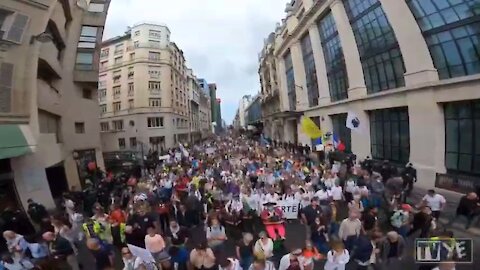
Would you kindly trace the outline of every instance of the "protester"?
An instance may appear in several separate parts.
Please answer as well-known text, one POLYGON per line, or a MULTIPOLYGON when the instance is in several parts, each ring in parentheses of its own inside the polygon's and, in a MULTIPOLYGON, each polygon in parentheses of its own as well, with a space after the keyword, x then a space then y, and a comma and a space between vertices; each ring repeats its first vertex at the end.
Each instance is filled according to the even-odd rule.
POLYGON ((216 259, 212 249, 207 247, 206 243, 203 243, 198 245, 191 251, 190 256, 190 261, 192 265, 195 270, 214 270, 216 265, 216 259))
POLYGON ((142 264, 142 260, 138 257, 133 256, 130 251, 127 247, 125 247, 121 249, 121 250, 123 265, 124 265, 123 270, 134 270, 138 269, 141 264, 142 264))
POLYGON ((304 259, 302 256, 302 250, 300 249, 293 249, 291 252, 285 255, 281 258, 278 270, 304 270, 304 268, 305 264, 304 259))
POLYGON ((345 265, 349 262, 350 258, 349 252, 344 246, 342 242, 336 242, 332 243, 332 248, 327 254, 327 261, 324 267, 324 270, 345 270, 345 265))
POLYGON ((438 220, 440 216, 441 212, 444 208, 446 204, 446 202, 445 198, 441 195, 436 193, 434 189, 429 189, 427 193, 422 199, 421 204, 427 206, 431 209, 432 213, 431 216, 438 220))
POLYGON ((480 216, 480 202, 476 193, 475 192, 471 192, 463 196, 460 200, 456 210, 456 217, 450 220, 449 225, 452 225, 456 221, 458 217, 462 216, 466 218, 467 220, 465 227, 467 230, 480 216))
POLYGON ((256 242, 254 246, 254 254, 257 259, 268 259, 272 257, 273 255, 273 249, 274 245, 272 239, 268 237, 266 233, 264 232, 260 232, 259 234, 259 238, 256 242))
POLYGON ((95 263, 96 267, 97 270, 103 270, 107 268, 115 266, 114 265, 114 261, 112 252, 108 247, 108 246, 101 243, 98 239, 97 239, 92 238, 88 239, 86 244, 91 253, 95 259, 95 263))
POLYGON ((253 249, 254 251, 253 238, 252 234, 248 233, 244 233, 242 239, 238 243, 236 247, 236 255, 240 262, 240 265, 242 269, 248 269, 248 268, 253 262, 254 258, 253 249))
POLYGON ((382 244, 381 249, 381 253, 379 258, 379 262, 387 269, 390 266, 398 264, 405 257, 406 249, 404 238, 394 231, 389 231, 386 238, 382 244))
POLYGON ((346 241, 349 236, 355 236, 359 235, 361 230, 362 230, 362 224, 360 220, 359 219, 359 212, 355 210, 350 210, 349 213, 349 217, 345 219, 341 222, 338 234, 339 238, 343 240, 344 241, 346 241))
POLYGON ((68 240, 57 234, 57 235, 52 232, 47 232, 42 235, 44 240, 48 243, 49 251, 49 255, 55 260, 56 264, 60 265, 64 265, 64 267, 70 267, 74 270, 78 270, 79 266, 78 261, 74 253, 74 249, 72 248, 71 244, 68 240))
POLYGON ((270 261, 263 259, 255 259, 251 266, 247 269, 250 270, 275 270, 275 268, 274 264, 270 261))
POLYGON ((2 267, 8 270, 26 270, 33 269, 34 267, 33 263, 29 260, 28 259, 23 257, 19 258, 19 257, 12 256, 9 254, 3 254, 0 263, 0 267, 2 267))

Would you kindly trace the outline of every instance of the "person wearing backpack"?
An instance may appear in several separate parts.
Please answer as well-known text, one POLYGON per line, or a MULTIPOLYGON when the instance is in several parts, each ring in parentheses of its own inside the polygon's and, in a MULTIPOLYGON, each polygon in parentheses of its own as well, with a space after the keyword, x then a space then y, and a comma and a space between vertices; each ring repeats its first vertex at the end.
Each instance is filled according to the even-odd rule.
POLYGON ((206 237, 208 242, 208 246, 214 250, 220 250, 222 249, 227 238, 224 226, 221 225, 219 221, 216 217, 215 217, 211 219, 210 226, 207 227, 206 237))

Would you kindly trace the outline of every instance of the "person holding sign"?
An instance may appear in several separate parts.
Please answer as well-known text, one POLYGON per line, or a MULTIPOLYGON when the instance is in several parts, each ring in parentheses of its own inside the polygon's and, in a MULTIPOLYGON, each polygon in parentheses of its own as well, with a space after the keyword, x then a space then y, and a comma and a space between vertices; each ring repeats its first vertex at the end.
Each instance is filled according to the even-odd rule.
POLYGON ((261 217, 264 224, 267 232, 270 238, 277 240, 277 236, 278 234, 283 241, 285 238, 285 227, 283 217, 283 212, 280 207, 275 207, 277 203, 270 201, 263 204, 266 208, 262 212, 261 217))

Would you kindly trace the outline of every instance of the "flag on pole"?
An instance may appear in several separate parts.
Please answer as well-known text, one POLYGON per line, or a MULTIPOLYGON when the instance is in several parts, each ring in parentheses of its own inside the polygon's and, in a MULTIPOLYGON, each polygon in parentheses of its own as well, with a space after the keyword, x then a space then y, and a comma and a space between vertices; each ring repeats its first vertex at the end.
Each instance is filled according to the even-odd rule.
POLYGON ((189 157, 189 153, 185 148, 183 145, 183 144, 180 143, 179 146, 180 149, 183 155, 183 156, 188 157, 189 157))
POLYGON ((311 118, 307 117, 302 117, 301 124, 302 131, 309 137, 312 139, 321 138, 322 136, 322 132, 319 127, 315 124, 311 118))
POLYGON ((347 127, 353 131, 357 132, 361 132, 361 131, 363 128, 363 126, 357 115, 353 112, 349 111, 347 117, 346 123, 346 127, 347 127))

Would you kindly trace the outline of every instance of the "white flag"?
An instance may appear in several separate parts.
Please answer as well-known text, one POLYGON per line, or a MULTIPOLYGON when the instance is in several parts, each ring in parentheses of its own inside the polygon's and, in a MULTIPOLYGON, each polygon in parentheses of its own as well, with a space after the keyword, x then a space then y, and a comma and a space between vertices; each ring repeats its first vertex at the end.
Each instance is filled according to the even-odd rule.
POLYGON ((353 112, 349 111, 347 117, 346 123, 346 127, 354 131, 361 133, 361 132, 363 128, 363 124, 360 120, 358 116, 353 112))

